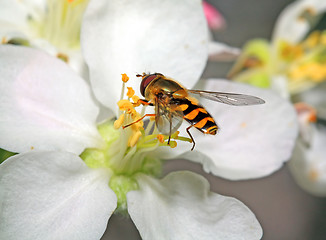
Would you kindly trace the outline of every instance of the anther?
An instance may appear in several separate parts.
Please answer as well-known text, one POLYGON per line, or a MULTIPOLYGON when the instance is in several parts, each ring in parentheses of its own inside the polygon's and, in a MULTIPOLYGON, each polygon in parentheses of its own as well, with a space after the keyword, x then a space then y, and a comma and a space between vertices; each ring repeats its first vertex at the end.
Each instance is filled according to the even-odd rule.
POLYGON ((122 76, 122 81, 126 83, 127 81, 128 83, 129 77, 126 75, 128 74, 123 73, 125 74, 121 74, 122 76))
POLYGON ((158 139, 160 143, 164 143, 164 136, 162 134, 158 134, 157 136, 157 140, 158 139))
POLYGON ((129 139, 128 145, 131 147, 134 147, 138 141, 142 134, 141 131, 138 131, 134 133, 129 139))
POLYGON ((128 96, 126 97, 132 98, 134 96, 135 92, 132 87, 127 87, 128 90, 126 95, 128 96))
POLYGON ((119 118, 114 122, 114 127, 115 129, 119 129, 122 125, 124 121, 124 116, 126 115, 122 114, 121 114, 119 118))

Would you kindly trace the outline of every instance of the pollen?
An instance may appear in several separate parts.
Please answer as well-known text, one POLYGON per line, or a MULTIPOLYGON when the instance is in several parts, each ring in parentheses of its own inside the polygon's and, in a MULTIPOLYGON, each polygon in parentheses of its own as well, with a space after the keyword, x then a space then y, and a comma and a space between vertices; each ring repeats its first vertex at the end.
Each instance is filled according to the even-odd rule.
POLYGON ((289 73, 289 77, 292 79, 309 79, 315 82, 320 82, 326 79, 326 64, 322 64, 314 62, 308 62, 310 63, 305 63, 300 65, 296 67, 291 69, 289 73))
POLYGON ((122 113, 119 118, 114 122, 114 127, 115 129, 119 129, 122 125, 124 121, 125 117, 124 113, 123 115, 122 113))
POLYGON ((127 87, 128 90, 126 95, 128 96, 126 97, 132 98, 134 96, 135 92, 132 87, 127 87))
POLYGON ((127 74, 123 73, 125 74, 121 74, 122 76, 122 81, 126 83, 127 82, 129 81, 129 76, 128 78, 127 74))
POLYGON ((163 135, 162 134, 158 134, 157 136, 157 140, 158 139, 160 143, 164 143, 164 139, 165 140, 163 135))
POLYGON ((123 99, 119 101, 117 102, 119 103, 117 103, 120 110, 125 111, 127 111, 133 109, 133 105, 129 100, 123 99))
POLYGON ((281 48, 281 57, 285 60, 291 61, 291 60, 300 58, 303 54, 304 52, 301 45, 292 45, 286 42, 283 42, 281 48))
POLYGON ((59 53, 55 56, 66 63, 69 63, 69 57, 67 55, 62 53, 59 53))
POLYGON ((172 149, 173 148, 177 147, 177 142, 175 141, 170 141, 169 145, 172 149))
POLYGON ((128 142, 128 146, 133 147, 135 146, 139 139, 142 135, 141 131, 137 131, 131 136, 130 137, 128 142))
POLYGON ((133 102, 133 106, 136 107, 140 106, 141 105, 140 98, 138 96, 134 95, 132 97, 133 102))
POLYGON ((303 42, 305 43, 303 43, 306 47, 311 48, 315 47, 318 43, 319 44, 320 39, 321 35, 319 31, 314 31, 314 32, 310 34, 308 38, 303 42))

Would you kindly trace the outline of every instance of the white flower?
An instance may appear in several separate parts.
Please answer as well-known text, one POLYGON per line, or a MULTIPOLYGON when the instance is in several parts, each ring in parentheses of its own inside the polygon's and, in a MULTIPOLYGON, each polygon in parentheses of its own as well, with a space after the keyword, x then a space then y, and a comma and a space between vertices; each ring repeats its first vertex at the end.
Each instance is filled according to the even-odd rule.
MULTIPOLYGON (((203 82, 209 90, 231 91, 254 95, 262 98, 266 101, 265 105, 236 108, 221 105, 217 110, 210 103, 203 102, 222 128, 217 136, 205 136, 193 133, 197 145, 195 151, 190 152, 191 144, 181 141, 176 148, 160 147, 160 141, 152 139, 152 146, 142 144, 143 139, 154 135, 141 135, 134 144, 127 143, 134 135, 132 128, 114 130, 112 122, 108 121, 97 126, 96 122, 98 111, 87 84, 64 63, 34 49, 4 45, 0 47, 0 69, 2 77, 0 83, 0 110, 2 114, 0 129, 0 147, 19 154, 8 159, 0 165, 0 239, 99 239, 105 230, 109 218, 116 208, 121 211, 127 210, 143 239, 159 239, 163 237, 170 239, 261 239, 262 229, 252 212, 239 201, 210 192, 207 181, 192 172, 174 172, 160 179, 161 158, 183 157, 193 161, 202 162, 206 171, 230 179, 245 179, 265 176, 279 169, 289 157, 297 134, 296 116, 290 104, 268 91, 221 80, 210 80, 203 82)), ((82 43, 87 62, 90 68, 92 86, 96 97, 102 104, 114 110, 120 97, 121 83, 121 73, 127 72, 130 76, 143 71, 162 72, 175 78, 190 88, 196 83, 204 67, 207 56, 207 31, 200 1, 181 1, 182 8, 177 6, 175 1, 114 1, 90 1, 83 27, 82 43), (189 24, 194 27, 189 32, 189 24)), ((139 86, 139 82, 132 78, 127 84, 139 86)))
POLYGON ((326 2, 322 0, 303 0, 296 1, 285 8, 277 19, 272 37, 271 43, 261 39, 255 39, 247 43, 238 61, 230 72, 230 76, 235 80, 248 83, 265 88, 271 88, 285 98, 291 98, 297 107, 300 127, 300 135, 295 148, 294 154, 290 163, 290 168, 295 178, 300 186, 307 191, 318 196, 326 196, 326 172, 325 168, 326 160, 325 146, 326 142, 326 133, 323 124, 319 124, 326 120, 325 107, 325 87, 321 87, 326 79, 326 31, 323 29, 316 31, 312 31, 313 27, 317 24, 321 16, 326 10, 326 2))
POLYGON ((1 43, 8 43, 18 45, 23 45, 42 49, 66 62, 76 71, 84 75, 85 67, 80 50, 80 30, 82 17, 89 0, 12 0, 0 0, 0 37, 1 43))
POLYGON ((312 87, 321 82, 326 80, 326 63, 325 59, 326 41, 326 32, 317 30, 309 33, 320 18, 320 15, 326 11, 326 2, 322 0, 301 0, 296 1, 285 8, 277 19, 270 44, 267 40, 261 39, 253 39, 246 44, 241 55, 231 71, 229 75, 235 80, 242 82, 246 82, 256 86, 267 88, 271 88, 285 97, 302 92, 312 87))
POLYGON ((298 103, 296 106, 299 118, 300 128, 300 137, 297 142, 294 152, 294 155, 289 163, 290 169, 297 183, 306 191, 317 196, 326 196, 326 151, 325 147, 326 141, 326 109, 325 84, 301 94, 300 99, 305 103, 298 103))

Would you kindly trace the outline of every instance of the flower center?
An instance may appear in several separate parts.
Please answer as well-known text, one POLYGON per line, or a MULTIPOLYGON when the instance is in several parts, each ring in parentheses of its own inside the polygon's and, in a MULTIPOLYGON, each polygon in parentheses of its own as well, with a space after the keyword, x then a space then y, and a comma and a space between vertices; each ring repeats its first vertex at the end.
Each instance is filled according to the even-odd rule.
POLYGON ((36 31, 40 37, 46 39, 55 46, 61 48, 65 49, 70 48, 76 48, 80 46, 80 30, 82 17, 89 0, 47 0, 47 9, 39 19, 29 19, 31 25, 36 31))
POLYGON ((169 145, 168 141, 169 136, 163 135, 159 133, 155 125, 155 119, 151 118, 147 124, 144 124, 143 117, 146 106, 141 106, 141 101, 138 96, 134 95, 135 91, 131 88, 127 88, 128 90, 126 94, 127 99, 123 99, 125 92, 125 85, 129 78, 124 74, 122 75, 123 85, 120 102, 118 102, 119 114, 117 121, 109 120, 99 125, 98 128, 99 132, 106 143, 106 147, 102 149, 86 149, 80 156, 90 168, 110 168, 113 174, 111 177, 109 185, 115 192, 118 198, 118 209, 122 210, 126 210, 126 192, 137 189, 138 185, 134 177, 135 174, 140 173, 146 174, 155 177, 159 177, 161 173, 162 163, 160 157, 155 155, 155 151, 160 147, 164 147, 173 148, 177 146, 176 140, 191 142, 189 138, 178 136, 179 132, 176 132, 171 135, 169 145), (136 111, 136 107, 142 107, 142 112, 141 114, 136 111))
POLYGON ((290 80, 289 85, 289 91, 296 91, 297 88, 301 88, 307 86, 312 86, 325 80, 326 78, 326 31, 323 32, 315 31, 308 36, 303 42, 296 44, 288 44, 286 43, 280 44, 280 56, 283 61, 289 63, 289 66, 287 70, 287 75, 290 80))
POLYGON ((316 31, 311 33, 308 37, 301 42, 295 44, 282 40, 278 40, 275 44, 275 46, 271 46, 267 41, 254 39, 245 45, 242 55, 229 73, 229 77, 230 77, 237 81, 246 82, 259 87, 271 87, 271 76, 280 75, 286 76, 288 80, 288 92, 295 93, 304 90, 326 80, 326 31, 316 31), (271 51, 275 49, 271 48, 276 47, 276 53, 274 56, 271 51))

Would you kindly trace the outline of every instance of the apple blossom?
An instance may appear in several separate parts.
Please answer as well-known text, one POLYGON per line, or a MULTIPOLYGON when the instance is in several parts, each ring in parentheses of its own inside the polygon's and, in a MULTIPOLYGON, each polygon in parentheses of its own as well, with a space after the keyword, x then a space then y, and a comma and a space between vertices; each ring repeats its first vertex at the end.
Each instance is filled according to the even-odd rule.
MULTIPOLYGON (((190 172, 178 171, 162 177, 160 171, 164 159, 183 158, 202 163, 205 170, 215 175, 234 180, 262 177, 275 172, 290 156, 297 133, 296 116, 291 104, 269 91, 227 81, 214 79, 198 82, 207 58, 207 28, 200 1, 178 1, 182 8, 176 7, 176 1, 127 1, 103 1, 90 1, 85 14, 81 41, 86 61, 90 69, 91 87, 65 64, 61 61, 35 49, 5 45, 0 46, 0 69, 2 77, 0 81, 0 110, 2 114, 0 129, 0 147, 18 154, 5 160, 0 166, 0 237, 22 239, 99 239, 105 230, 108 220, 114 211, 128 213, 138 229, 143 239, 199 239, 203 236, 207 239, 261 239, 262 230, 254 214, 242 203, 235 199, 210 192, 207 181, 202 177, 190 172), (127 85, 137 91, 140 82, 135 79, 135 72, 160 71, 175 78, 191 89, 196 82, 204 89, 250 94, 264 99, 267 104, 240 108, 218 105, 203 100, 204 104, 221 126, 221 132, 215 136, 205 136, 193 132, 197 144, 195 151, 190 151, 191 146, 182 132, 173 134, 173 144, 167 145, 165 137, 152 130, 153 122, 123 129, 120 128, 141 116, 132 103, 136 95, 130 90, 126 99, 124 88, 121 95, 121 85, 127 85), (96 123, 99 109, 91 92, 92 87, 96 98, 105 106, 116 112, 116 118, 96 123), (121 74, 126 72, 130 79, 127 83, 121 84, 121 74), (189 32, 188 24, 194 27, 189 32)), ((185 129, 182 124, 180 131, 185 129)))
POLYGON ((75 70, 80 74, 84 74, 85 67, 80 50, 80 29, 83 14, 89 0, 36 0, 22 1, 0 0, 0 35, 1 43, 5 43, 28 46, 42 49, 66 62, 75 70))
POLYGON ((298 114, 298 119, 300 127, 300 133, 292 159, 289 165, 294 177, 302 188, 310 193, 320 196, 326 196, 326 173, 325 169, 326 155, 323 147, 326 143, 325 120, 325 93, 324 82, 326 78, 326 29, 313 30, 321 16, 326 10, 326 2, 321 0, 298 0, 286 7, 282 12, 276 22, 271 42, 261 39, 253 39, 245 45, 242 53, 229 75, 234 80, 265 88, 271 88, 285 98, 290 98, 295 104, 298 114))

